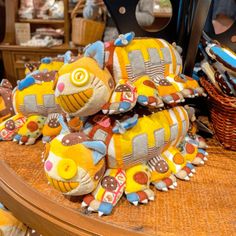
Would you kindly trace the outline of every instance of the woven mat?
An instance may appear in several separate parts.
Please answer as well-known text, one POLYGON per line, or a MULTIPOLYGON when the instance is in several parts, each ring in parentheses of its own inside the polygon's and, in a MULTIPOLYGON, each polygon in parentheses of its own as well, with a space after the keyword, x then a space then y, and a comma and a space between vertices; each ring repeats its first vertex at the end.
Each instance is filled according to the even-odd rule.
MULTIPOLYGON (((209 160, 205 166, 197 168, 197 172, 193 178, 188 182, 178 181, 178 186, 176 190, 172 190, 166 193, 155 191, 156 195, 155 201, 145 205, 133 206, 126 201, 124 197, 122 198, 112 215, 100 218, 95 213, 89 216, 110 223, 136 231, 141 231, 149 235, 236 235, 236 152, 223 150, 214 138, 208 141, 209 146, 208 152, 210 153, 209 160)), ((20 146, 11 142, 0 142, 1 159, 4 159, 7 164, 31 186, 49 197, 56 202, 70 208, 80 209, 80 203, 74 203, 64 198, 61 194, 51 187, 47 185, 47 181, 44 175, 43 168, 40 158, 43 145, 40 141, 36 145, 30 146, 20 146)))

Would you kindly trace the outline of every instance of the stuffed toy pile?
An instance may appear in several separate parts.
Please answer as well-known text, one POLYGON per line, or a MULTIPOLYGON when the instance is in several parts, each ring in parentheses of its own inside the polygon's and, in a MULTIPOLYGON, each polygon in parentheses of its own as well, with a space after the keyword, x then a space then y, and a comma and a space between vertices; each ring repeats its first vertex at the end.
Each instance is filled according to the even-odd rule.
MULTIPOLYGON (((57 76, 57 72, 64 63, 64 55, 56 58, 43 58, 40 65, 37 66, 26 64, 26 77, 18 82, 17 87, 12 92, 12 96, 9 96, 9 101, 15 109, 13 110, 11 106, 7 106, 9 111, 14 111, 17 115, 12 116, 0 124, 0 140, 12 140, 21 144, 29 145, 34 144, 37 138, 43 133, 43 140, 48 141, 60 133, 61 127, 57 119, 59 112, 61 115, 61 110, 55 99, 53 87, 57 76)), ((7 81, 8 86, 6 89, 6 80, 3 80, 0 90, 3 91, 3 87, 6 94, 11 89, 9 81, 7 81)), ((3 92, 1 92, 2 97, 3 99, 3 92)))
MULTIPOLYGON (((42 64, 37 68, 27 74, 25 79, 19 82, 14 91, 13 103, 18 115, 23 119, 21 128, 13 129, 15 134, 10 137, 21 144, 33 144, 38 137, 43 133, 43 139, 46 143, 43 155, 45 173, 50 184, 65 195, 74 196, 85 196, 81 207, 86 207, 88 211, 98 212, 99 216, 111 214, 112 210, 124 193, 128 201, 135 205, 140 203, 145 204, 155 199, 151 185, 162 192, 177 188, 177 179, 188 181, 195 171, 195 166, 204 164, 207 159, 206 144, 203 138, 196 134, 195 114, 193 108, 180 105, 185 99, 204 95, 204 91, 195 80, 182 74, 182 61, 178 52, 178 48, 161 39, 147 38, 135 38, 133 32, 119 36, 115 41, 103 43, 99 41, 85 47, 83 55, 74 57, 68 52, 64 55, 55 59, 43 59, 42 64), (61 64, 52 66, 53 62, 61 64), (62 63, 57 62, 60 58, 62 63)), ((5 129, 9 119, 0 125, 5 129)), ((13 128, 15 123, 14 117, 10 118, 13 128)))

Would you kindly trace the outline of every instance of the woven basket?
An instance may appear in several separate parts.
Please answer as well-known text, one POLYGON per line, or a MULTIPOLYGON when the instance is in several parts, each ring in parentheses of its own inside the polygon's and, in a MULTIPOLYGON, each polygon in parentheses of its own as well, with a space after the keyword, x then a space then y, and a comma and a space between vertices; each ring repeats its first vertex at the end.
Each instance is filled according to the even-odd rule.
POLYGON ((102 22, 86 19, 81 17, 77 17, 77 15, 82 8, 83 10, 84 4, 84 0, 80 0, 77 4, 73 10, 71 14, 72 22, 72 42, 76 45, 78 45, 85 46, 98 40, 101 40, 105 29, 105 18, 103 22, 102 22))
POLYGON ((206 78, 201 78, 200 81, 202 86, 204 87, 208 94, 208 102, 209 108, 214 130, 217 138, 224 147, 228 149, 235 150, 236 152, 236 98, 234 97, 230 97, 224 94, 219 92, 212 83, 208 82, 206 78))

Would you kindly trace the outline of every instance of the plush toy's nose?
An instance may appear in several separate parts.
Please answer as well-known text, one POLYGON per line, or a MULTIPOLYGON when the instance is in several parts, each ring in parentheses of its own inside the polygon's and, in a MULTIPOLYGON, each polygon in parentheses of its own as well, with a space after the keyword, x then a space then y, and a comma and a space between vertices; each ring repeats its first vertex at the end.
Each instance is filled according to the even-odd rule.
POLYGON ((61 93, 63 91, 65 86, 64 83, 60 82, 57 86, 58 89, 61 93))

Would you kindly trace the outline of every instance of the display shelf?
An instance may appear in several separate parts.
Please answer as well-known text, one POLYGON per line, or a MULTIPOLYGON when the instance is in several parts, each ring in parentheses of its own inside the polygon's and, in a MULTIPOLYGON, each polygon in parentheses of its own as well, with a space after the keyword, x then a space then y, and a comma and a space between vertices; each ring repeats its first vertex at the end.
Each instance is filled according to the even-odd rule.
POLYGON ((65 44, 48 48, 46 47, 26 47, 16 45, 12 45, 7 43, 6 44, 2 44, 0 45, 0 49, 2 52, 2 56, 5 69, 5 75, 7 79, 11 82, 13 86, 16 86, 17 82, 17 80, 23 79, 25 76, 25 63, 37 63, 44 57, 51 57, 49 56, 55 57, 59 54, 63 54, 68 50, 72 51, 75 55, 77 55, 79 50, 81 51, 81 47, 76 47, 65 44))
POLYGON ((25 70, 24 63, 32 62, 33 63, 40 61, 41 58, 49 56, 56 56, 59 54, 63 54, 70 49, 73 53, 77 54, 80 47, 75 47, 70 44, 70 26, 71 22, 69 10, 69 0, 64 0, 64 19, 18 19, 17 14, 20 0, 5 1, 6 9, 6 29, 5 36, 3 41, 0 45, 0 49, 2 52, 2 57, 5 70, 5 77, 15 86, 17 80, 25 78, 24 72, 25 70), (15 22, 25 23, 29 23, 31 30, 35 30, 39 26, 45 25, 45 27, 56 26, 59 28, 63 28, 64 32, 64 41, 63 45, 51 47, 50 48, 44 47, 36 47, 24 46, 16 45, 15 34, 15 22), (20 51, 22 54, 18 55, 20 51))
POLYGON ((155 194, 155 200, 147 204, 139 205, 136 207, 132 205, 123 197, 113 211, 112 215, 100 217, 94 213, 92 214, 80 208, 81 199, 71 201, 66 198, 59 192, 47 184, 47 180, 45 176, 41 159, 41 152, 44 150, 42 142, 38 142, 34 145, 30 146, 24 146, 9 142, 0 142, 0 151, 2 154, 0 157, 0 201, 22 221, 43 235, 48 236, 99 235, 107 236, 114 235, 150 235, 148 236, 156 235, 160 236, 175 235, 234 235, 235 231, 235 220, 236 190, 235 186, 236 172, 235 152, 223 150, 216 140, 208 140, 209 150, 209 159, 206 165, 198 168, 195 176, 188 182, 178 181, 178 186, 176 190, 167 192, 160 192, 153 189, 155 194))
POLYGON ((51 24, 49 25, 54 24, 64 24, 64 20, 58 19, 20 19, 17 21, 23 23, 38 24, 51 24))

